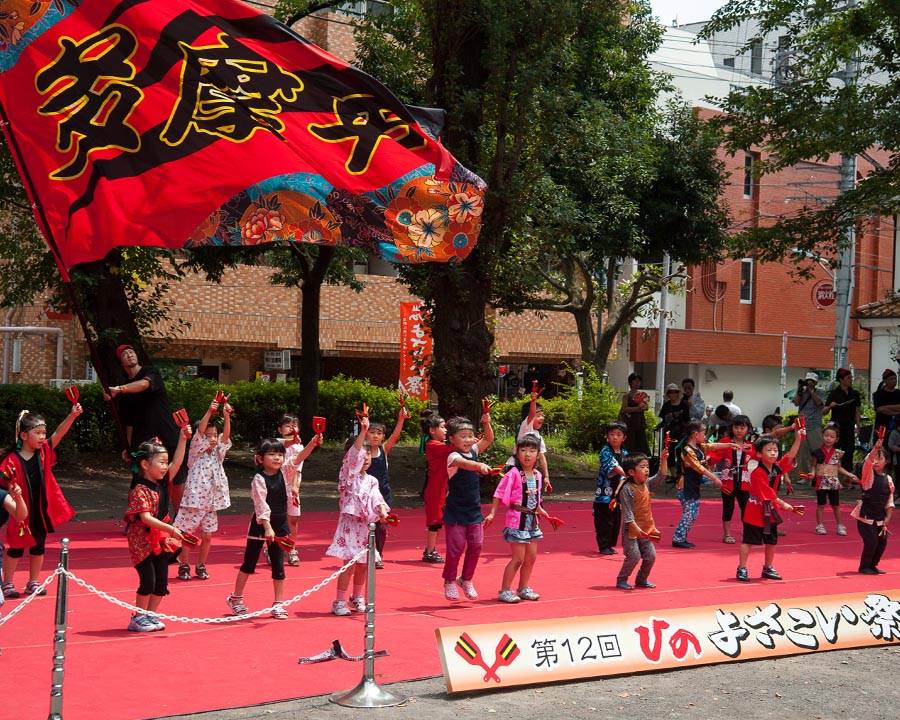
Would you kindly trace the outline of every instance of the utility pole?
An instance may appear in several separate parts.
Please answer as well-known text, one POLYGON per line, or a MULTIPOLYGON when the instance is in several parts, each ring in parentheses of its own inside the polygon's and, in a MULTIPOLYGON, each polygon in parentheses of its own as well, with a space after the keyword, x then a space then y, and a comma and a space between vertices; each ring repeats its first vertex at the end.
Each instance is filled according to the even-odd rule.
POLYGON ((668 303, 668 284, 671 271, 671 259, 668 253, 664 253, 663 266, 663 281, 661 285, 658 328, 658 340, 655 383, 657 391, 655 407, 659 410, 665 397, 665 375, 668 315, 667 311, 668 303))
MULTIPOLYGON (((833 371, 835 375, 838 369, 846 366, 849 361, 849 325, 855 280, 856 235, 855 224, 851 223, 846 231, 834 272, 835 284, 835 328, 833 350, 833 371)), ((802 67, 799 72, 796 65, 797 59, 789 48, 785 48, 776 53, 776 65, 772 83, 778 86, 788 86, 802 81, 802 67)), ((857 159, 856 154, 841 154, 839 194, 843 195, 856 187, 857 159)), ((858 75, 858 58, 854 55, 847 60, 843 71, 835 76, 846 86, 855 85, 858 75)), ((857 5, 857 0, 847 0, 845 10, 857 5)))

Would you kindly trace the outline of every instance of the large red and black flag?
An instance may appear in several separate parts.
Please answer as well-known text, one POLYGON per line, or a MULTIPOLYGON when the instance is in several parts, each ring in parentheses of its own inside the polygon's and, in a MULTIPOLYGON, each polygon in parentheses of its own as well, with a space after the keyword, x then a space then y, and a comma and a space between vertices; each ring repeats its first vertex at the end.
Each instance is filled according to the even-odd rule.
POLYGON ((313 45, 270 17, 234 0, 0 0, 0 99, 6 115, 5 131, 35 205, 37 218, 62 268, 101 258, 115 246, 141 245, 171 248, 244 245, 284 241, 360 247, 394 262, 460 261, 473 249, 480 228, 485 184, 423 130, 410 110, 374 79, 313 45))

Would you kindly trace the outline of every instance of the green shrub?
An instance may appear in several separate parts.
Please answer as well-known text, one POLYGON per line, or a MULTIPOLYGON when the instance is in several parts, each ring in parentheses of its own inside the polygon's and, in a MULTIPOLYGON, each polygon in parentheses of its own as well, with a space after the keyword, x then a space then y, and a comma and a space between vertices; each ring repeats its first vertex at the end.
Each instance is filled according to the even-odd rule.
POLYGON ((598 451, 604 441, 604 428, 607 423, 617 419, 621 405, 620 393, 616 388, 602 383, 593 368, 588 368, 585 374, 581 400, 577 399, 576 388, 566 391, 571 400, 570 409, 566 419, 565 444, 571 449, 581 451, 598 451))

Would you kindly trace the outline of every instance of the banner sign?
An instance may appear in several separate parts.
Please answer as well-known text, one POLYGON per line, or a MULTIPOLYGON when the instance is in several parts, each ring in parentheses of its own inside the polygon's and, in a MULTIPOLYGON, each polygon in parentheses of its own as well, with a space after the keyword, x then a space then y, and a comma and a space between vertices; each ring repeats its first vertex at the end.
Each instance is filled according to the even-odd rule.
POLYGON ((9 144, 35 207, 35 214, 61 269, 103 258, 112 247, 133 245, 171 248, 254 245, 277 241, 358 247, 397 263, 461 261, 473 249, 480 229, 485 183, 457 162, 418 120, 432 128, 433 112, 407 107, 375 79, 322 50, 267 15, 236 0, 57 0, 53 2, 3 0, 0 4, 0 103, 9 144))
POLYGON ((826 650, 900 643, 900 591, 891 591, 788 599, 761 604, 749 603, 597 616, 440 628, 435 631, 448 693, 653 671, 751 659, 761 659, 826 650))
POLYGON ((419 302, 400 303, 400 367, 399 386, 407 395, 426 401, 429 396, 427 373, 432 353, 432 341, 430 330, 425 323, 423 303, 419 302))

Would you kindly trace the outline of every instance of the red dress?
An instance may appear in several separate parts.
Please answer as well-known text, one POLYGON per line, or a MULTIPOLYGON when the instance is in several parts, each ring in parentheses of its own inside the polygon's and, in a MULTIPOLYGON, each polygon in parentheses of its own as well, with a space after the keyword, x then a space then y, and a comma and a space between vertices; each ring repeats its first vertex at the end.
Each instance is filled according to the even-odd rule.
MULTIPOLYGON (((32 516, 35 511, 21 458, 17 452, 11 452, 0 464, 0 470, 4 470, 10 466, 15 467, 16 473, 28 511, 28 518, 20 523, 11 517, 7 525, 6 546, 13 548, 28 548, 34 546, 36 542, 30 529, 32 522, 38 522, 44 527, 45 535, 54 532, 58 527, 74 517, 75 512, 67 502, 52 472, 52 467, 56 461, 56 455, 49 438, 37 452, 41 473, 40 481, 43 485, 43 492, 46 499, 46 508, 41 507, 33 519, 32 516)), ((3 486, 8 488, 8 483, 3 479, 3 486)))
POLYGON ((449 456, 453 451, 452 446, 435 440, 429 440, 425 447, 425 454, 428 466, 428 478, 424 494, 426 517, 426 525, 437 525, 443 523, 443 514, 449 481, 447 463, 449 456))

